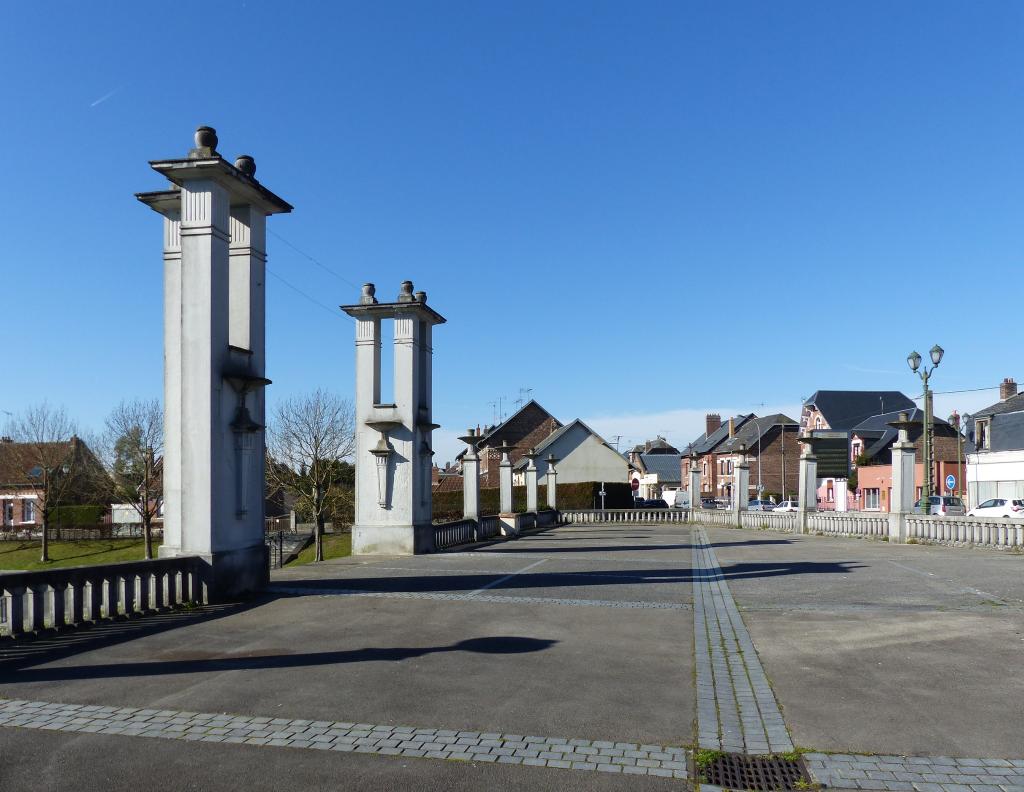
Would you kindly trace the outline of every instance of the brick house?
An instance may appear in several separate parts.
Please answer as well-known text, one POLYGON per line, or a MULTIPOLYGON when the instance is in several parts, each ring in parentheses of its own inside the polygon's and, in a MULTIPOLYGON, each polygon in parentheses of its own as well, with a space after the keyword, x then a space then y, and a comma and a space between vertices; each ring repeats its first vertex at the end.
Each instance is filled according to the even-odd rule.
POLYGON ((783 500, 790 496, 795 497, 798 489, 800 445, 798 441, 799 425, 795 420, 783 414, 774 414, 763 417, 752 417, 715 449, 715 458, 720 470, 718 483, 719 493, 716 497, 730 497, 735 483, 735 468, 745 456, 749 467, 749 499, 772 496, 777 500, 783 500))
MULTIPOLYGON (((856 473, 856 490, 849 495, 851 507, 859 510, 889 512, 892 495, 891 449, 898 436, 898 430, 891 424, 899 419, 899 411, 874 416, 860 423, 850 431, 851 470, 856 473)), ((933 479, 940 491, 944 491, 943 482, 948 474, 953 474, 959 482, 963 469, 963 464, 958 443, 958 429, 946 421, 933 417, 932 443, 933 465, 933 479)), ((916 453, 915 476, 915 500, 921 498, 924 479, 923 450, 923 412, 915 408, 907 411, 909 420, 915 424, 908 429, 908 438, 914 444, 916 453)), ((974 447, 968 441, 964 446, 965 454, 974 447)))
POLYGON ((966 430, 975 443, 967 457, 966 475, 968 500, 972 508, 992 498, 1018 499, 1024 497, 1024 394, 1018 393, 1017 383, 1011 378, 1005 378, 1000 385, 1000 401, 976 412, 972 419, 968 420, 966 430))
POLYGON ((731 485, 734 463, 724 455, 720 460, 717 453, 720 446, 731 438, 749 422, 756 417, 752 414, 734 416, 723 423, 720 414, 706 414, 706 423, 705 432, 684 449, 680 459, 681 472, 681 480, 688 489, 689 483, 688 472, 691 460, 696 460, 700 474, 700 497, 709 498, 727 498, 731 493, 731 485))
POLYGON ((42 466, 52 469, 68 468, 67 475, 71 477, 60 505, 71 505, 102 502, 106 474, 100 462, 80 438, 74 436, 68 441, 45 443, 18 443, 7 437, 0 438, 0 531, 32 531, 42 525, 43 485, 41 473, 33 475, 32 471, 42 466))
POLYGON ((634 471, 630 474, 632 478, 637 480, 639 485, 636 491, 639 497, 646 499, 661 498, 667 488, 679 489, 681 485, 681 456, 678 450, 670 444, 662 437, 658 436, 653 440, 648 440, 643 444, 635 446, 628 454, 628 460, 634 471))

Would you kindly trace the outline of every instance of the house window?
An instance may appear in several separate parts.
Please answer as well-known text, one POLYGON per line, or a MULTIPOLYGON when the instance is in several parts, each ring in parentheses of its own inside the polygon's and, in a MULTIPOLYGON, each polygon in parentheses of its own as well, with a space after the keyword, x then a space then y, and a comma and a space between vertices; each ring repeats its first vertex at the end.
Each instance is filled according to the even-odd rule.
POLYGON ((731 474, 733 473, 733 469, 734 469, 732 460, 728 460, 728 473, 731 474))
POLYGON ((22 522, 30 523, 35 521, 35 505, 33 500, 22 500, 22 522))
POLYGON ((0 503, 0 522, 4 525, 9 525, 13 524, 13 501, 7 500, 0 503))
POLYGON ((978 420, 976 423, 976 447, 980 450, 990 450, 990 445, 989 420, 978 420))
POLYGON ((708 476, 708 463, 705 461, 703 464, 703 476, 706 477, 708 476))
POLYGON ((880 489, 876 488, 869 488, 864 490, 864 508, 867 510, 878 510, 880 507, 880 489))
POLYGON ((823 428, 823 422, 821 416, 816 416, 815 421, 815 429, 819 429, 819 430, 823 428))

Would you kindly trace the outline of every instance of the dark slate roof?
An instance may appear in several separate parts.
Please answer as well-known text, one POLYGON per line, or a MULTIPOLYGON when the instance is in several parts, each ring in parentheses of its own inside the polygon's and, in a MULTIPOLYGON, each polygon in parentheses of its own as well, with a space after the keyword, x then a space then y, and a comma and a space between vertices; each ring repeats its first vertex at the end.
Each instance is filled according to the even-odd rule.
POLYGON ((990 451, 1004 451, 1024 449, 1024 411, 996 413, 991 419, 990 434, 990 451))
POLYGON ((756 448, 759 438, 763 438, 772 428, 780 424, 794 426, 798 425, 796 421, 783 414, 776 414, 749 420, 730 438, 721 444, 717 450, 720 453, 729 453, 737 450, 741 444, 745 444, 748 450, 756 448))
MULTIPOLYGON (((693 450, 696 455, 700 455, 712 452, 724 441, 728 439, 729 435, 729 421, 725 420, 721 426, 709 435, 706 432, 693 443, 693 450)), ((734 432, 738 432, 741 427, 748 421, 754 418, 754 414, 742 415, 733 417, 734 428, 734 432)))
POLYGON ((1009 398, 998 402, 975 413, 974 418, 1024 411, 1024 392, 1009 398))
POLYGON ((641 454, 639 458, 646 473, 657 474, 660 483, 681 481, 681 456, 668 454, 641 454))
MULTIPOLYGON (((851 429, 850 436, 855 435, 867 441, 864 452, 870 459, 875 457, 894 443, 898 436, 898 429, 887 425, 898 420, 900 412, 907 412, 909 421, 919 424, 923 423, 924 418, 923 411, 915 407, 911 410, 900 410, 872 416, 851 429)), ((944 428, 955 437, 956 430, 948 422, 940 418, 933 416, 933 426, 940 431, 944 428)), ((965 438, 964 449, 965 453, 973 452, 973 444, 965 438)))
POLYGON ((831 430, 838 431, 847 431, 871 416, 896 411, 908 411, 915 408, 914 402, 903 393, 896 391, 859 391, 819 390, 805 401, 804 406, 813 406, 823 415, 831 430))

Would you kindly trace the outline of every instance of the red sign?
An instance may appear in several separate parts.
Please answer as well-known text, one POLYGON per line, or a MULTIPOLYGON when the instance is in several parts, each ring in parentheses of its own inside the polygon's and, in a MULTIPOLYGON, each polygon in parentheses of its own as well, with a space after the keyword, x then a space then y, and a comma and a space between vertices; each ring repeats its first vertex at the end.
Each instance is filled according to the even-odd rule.
POLYGON ((639 489, 640 483, 638 479, 634 478, 635 479, 631 479, 631 488, 634 492, 635 491, 639 489))

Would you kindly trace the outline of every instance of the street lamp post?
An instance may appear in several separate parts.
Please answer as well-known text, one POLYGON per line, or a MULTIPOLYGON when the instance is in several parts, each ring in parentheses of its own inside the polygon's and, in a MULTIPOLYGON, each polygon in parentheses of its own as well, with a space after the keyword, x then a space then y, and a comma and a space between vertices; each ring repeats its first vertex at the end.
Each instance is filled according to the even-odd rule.
POLYGON ((931 431, 931 405, 929 389, 929 380, 934 370, 941 363, 944 351, 937 343, 929 352, 932 363, 931 367, 921 365, 922 359, 921 355, 915 351, 908 355, 907 362, 913 372, 919 375, 923 383, 924 392, 923 396, 924 408, 923 441, 923 474, 922 501, 934 493, 932 462, 931 431))

